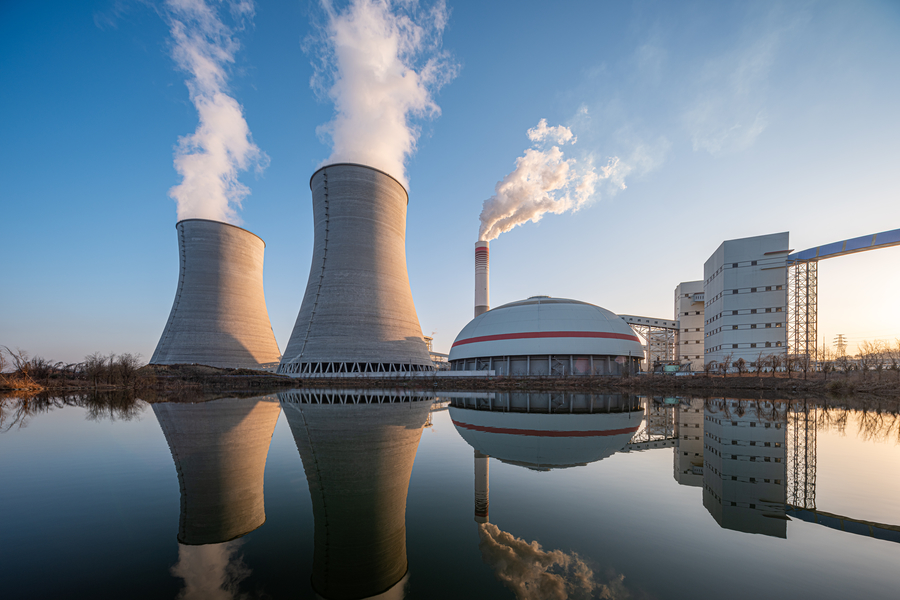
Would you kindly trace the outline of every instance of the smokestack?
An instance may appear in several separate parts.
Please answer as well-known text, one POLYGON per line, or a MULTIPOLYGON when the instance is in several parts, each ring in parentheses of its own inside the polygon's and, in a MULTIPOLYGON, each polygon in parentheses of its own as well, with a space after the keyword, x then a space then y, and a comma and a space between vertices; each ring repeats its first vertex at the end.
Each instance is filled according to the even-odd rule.
POLYGON ((475 301, 474 316, 476 317, 490 310, 489 299, 489 242, 485 241, 480 241, 475 243, 475 301))
POLYGON ((434 367, 424 341, 410 289, 406 262, 405 233, 408 196, 403 186, 389 174, 367 166, 347 163, 326 166, 315 172, 311 179, 314 219, 314 248, 308 284, 292 334, 278 371, 290 375, 311 375, 327 373, 433 371, 434 367))
POLYGON ((246 368, 259 369, 277 365, 280 355, 266 308, 263 284, 263 263, 265 243, 255 234, 234 225, 202 219, 186 219, 177 223, 180 262, 179 279, 173 307, 150 364, 200 364, 223 368, 246 368))

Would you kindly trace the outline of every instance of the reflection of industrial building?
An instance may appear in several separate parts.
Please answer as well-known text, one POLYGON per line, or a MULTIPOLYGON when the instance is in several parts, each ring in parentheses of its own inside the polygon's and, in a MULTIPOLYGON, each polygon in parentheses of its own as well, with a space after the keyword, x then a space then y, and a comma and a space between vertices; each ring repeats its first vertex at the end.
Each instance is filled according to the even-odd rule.
POLYGON ((783 404, 764 401, 718 399, 707 401, 704 416, 704 455, 703 504, 721 527, 749 533, 758 533, 782 538, 786 537, 785 501, 786 417, 783 404))
POLYGON ((534 375, 553 376, 576 375, 619 375, 636 371, 643 356, 643 349, 637 336, 621 318, 598 306, 574 300, 535 296, 525 300, 506 304, 483 313, 464 327, 452 345, 450 355, 451 371, 491 370, 500 375, 534 375))
POLYGON ((485 398, 451 396, 450 416, 458 432, 468 444, 482 454, 513 464, 537 470, 545 470, 583 465, 608 457, 625 446, 639 427, 641 420, 639 400, 635 396, 550 393, 506 393, 489 395, 485 398))
POLYGON ((677 440, 674 452, 674 477, 680 485, 699 487, 703 486, 704 464, 704 403, 702 399, 693 399, 684 401, 675 408, 675 432, 677 440))
POLYGON ((336 164, 323 167, 314 173, 310 182, 313 200, 315 238, 309 279, 298 316, 278 371, 290 375, 313 375, 323 373, 353 373, 429 371, 434 369, 423 339, 410 288, 406 264, 405 233, 408 198, 405 188, 391 176, 370 167, 354 164, 336 164))
POLYGON ((692 370, 702 370, 704 365, 705 349, 704 300, 704 281, 693 281, 680 283, 675 289, 674 316, 679 323, 676 339, 677 352, 676 359, 682 364, 690 362, 692 370))
POLYGON ((733 362, 742 358, 748 363, 755 362, 759 356, 785 352, 786 341, 786 258, 790 251, 788 232, 724 241, 704 264, 705 330, 705 362, 726 362, 729 356, 733 362))
POLYGON ((241 228, 229 224, 202 219, 186 219, 177 223, 180 265, 178 285, 172 309, 150 364, 203 364, 217 367, 274 368, 280 359, 280 352, 272 330, 265 302, 263 284, 263 259, 265 244, 259 237, 241 228))
POLYGON ((279 396, 304 466, 313 506, 315 526, 315 544, 312 585, 318 596, 330 599, 345 599, 402 597, 408 570, 405 521, 407 492, 418 443, 431 405, 431 398, 423 400, 414 395, 373 390, 320 392, 303 390, 283 393, 279 396))

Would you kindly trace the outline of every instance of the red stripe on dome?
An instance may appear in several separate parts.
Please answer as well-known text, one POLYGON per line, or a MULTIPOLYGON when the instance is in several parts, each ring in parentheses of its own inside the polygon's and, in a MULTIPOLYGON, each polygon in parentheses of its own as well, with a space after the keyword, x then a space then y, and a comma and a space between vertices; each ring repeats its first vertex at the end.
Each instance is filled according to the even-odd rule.
POLYGON ((501 433, 515 435, 521 435, 541 437, 595 437, 619 435, 630 433, 632 434, 638 430, 639 424, 633 427, 611 430, 594 430, 572 431, 546 430, 533 430, 495 427, 475 425, 463 423, 450 419, 456 426, 472 430, 493 433, 501 433))
POLYGON ((585 338, 618 339, 632 341, 640 343, 639 339, 633 335, 608 332, 574 331, 550 331, 546 332, 527 332, 481 336, 455 341, 450 348, 460 345, 479 342, 524 339, 549 338, 585 338))

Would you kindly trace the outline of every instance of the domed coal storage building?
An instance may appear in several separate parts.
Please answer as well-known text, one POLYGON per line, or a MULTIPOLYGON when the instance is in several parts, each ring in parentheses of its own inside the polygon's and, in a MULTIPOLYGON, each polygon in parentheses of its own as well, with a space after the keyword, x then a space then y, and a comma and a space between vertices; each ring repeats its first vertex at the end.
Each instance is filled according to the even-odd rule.
POLYGON ((559 377, 573 375, 600 375, 619 376, 637 372, 643 356, 643 348, 638 337, 625 321, 606 309, 581 301, 543 296, 534 296, 525 300, 509 303, 490 310, 473 319, 458 335, 451 348, 449 359, 452 371, 493 370, 496 375, 559 377))

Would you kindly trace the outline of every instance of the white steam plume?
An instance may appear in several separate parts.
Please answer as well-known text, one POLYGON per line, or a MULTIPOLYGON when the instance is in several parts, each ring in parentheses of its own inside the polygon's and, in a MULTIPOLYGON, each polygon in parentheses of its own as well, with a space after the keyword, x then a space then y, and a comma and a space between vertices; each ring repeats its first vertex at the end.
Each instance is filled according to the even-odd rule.
POLYGON ((560 146, 578 141, 571 130, 565 126, 548 127, 546 119, 542 119, 536 127, 528 130, 527 135, 534 145, 516 160, 516 169, 496 185, 494 195, 483 203, 479 236, 479 241, 491 241, 516 226, 529 221, 538 222, 547 212, 557 214, 581 208, 593 197, 598 181, 609 179, 622 188, 626 187, 616 176, 619 159, 614 157, 609 159, 607 165, 596 171, 589 157, 580 164, 574 159, 565 159, 560 146))
POLYGON ((565 600, 569 598, 586 598, 597 597, 610 600, 627 598, 631 596, 623 585, 623 575, 616 576, 607 584, 596 582, 592 569, 575 553, 568 554, 559 550, 545 551, 536 540, 530 543, 501 530, 494 524, 487 523, 479 525, 480 548, 483 560, 493 568, 498 579, 513 591, 518 600, 565 600))
POLYGON ((420 7, 415 0, 352 0, 344 9, 337 9, 330 0, 321 0, 326 14, 326 24, 319 36, 307 39, 308 47, 314 47, 317 60, 311 86, 334 103, 335 115, 332 121, 318 128, 318 134, 331 136, 333 152, 323 164, 346 162, 359 163, 380 169, 396 178, 408 188, 404 165, 406 158, 414 152, 420 131, 411 120, 415 118, 435 117, 441 113, 433 97, 436 91, 455 76, 457 67, 440 48, 442 32, 447 23, 448 12, 442 0, 427 8, 420 7))
MULTIPOLYGON (((232 62, 239 45, 233 30, 223 23, 215 9, 202 0, 167 0, 165 6, 172 39, 172 55, 180 69, 190 75, 186 81, 191 100, 198 112, 200 123, 193 134, 179 138, 174 164, 183 181, 169 190, 169 194, 177 203, 178 219, 201 218, 240 224, 237 213, 242 201, 251 191, 238 180, 238 173, 254 166, 259 172, 267 165, 268 157, 254 144, 240 104, 228 94, 226 66, 232 62)), ((240 29, 244 21, 252 18, 255 11, 253 1, 242 0, 230 3, 230 11, 240 29)))

